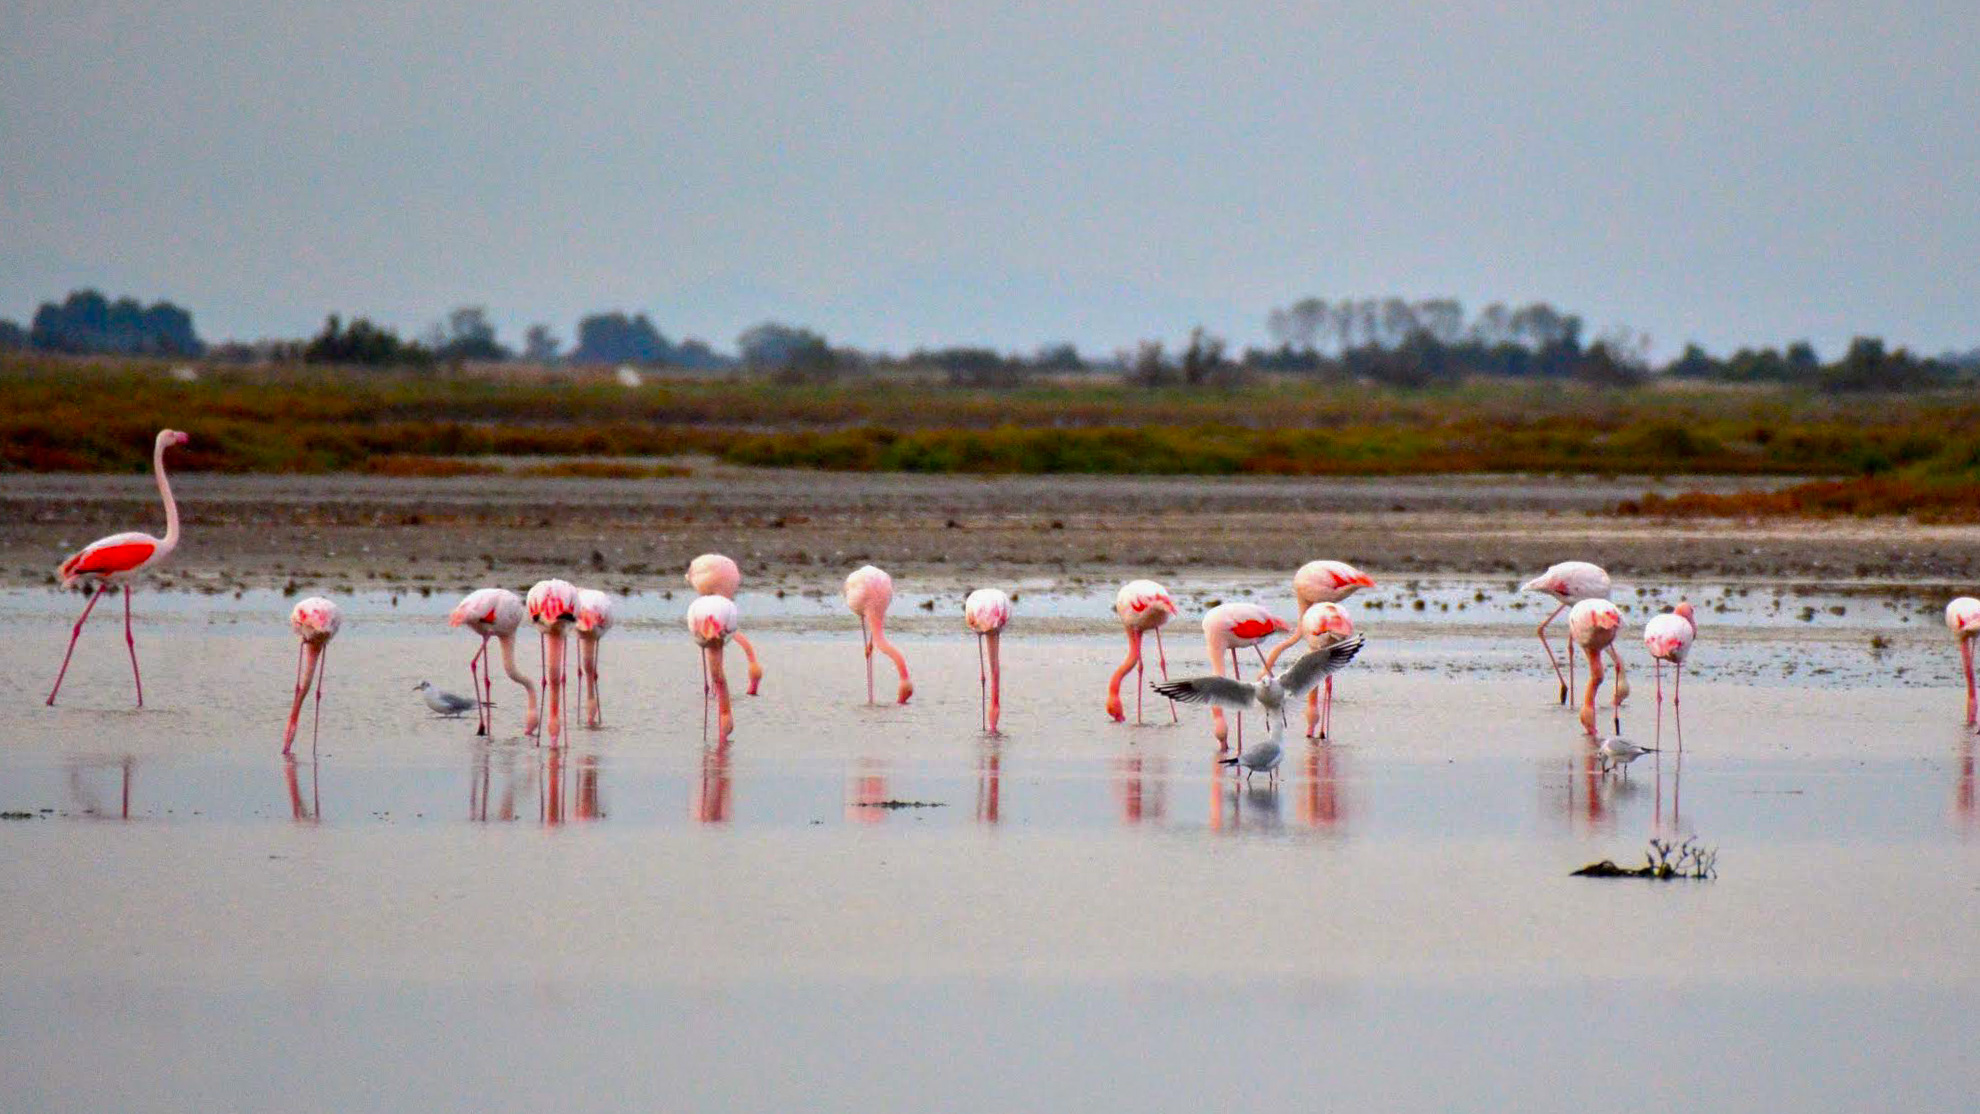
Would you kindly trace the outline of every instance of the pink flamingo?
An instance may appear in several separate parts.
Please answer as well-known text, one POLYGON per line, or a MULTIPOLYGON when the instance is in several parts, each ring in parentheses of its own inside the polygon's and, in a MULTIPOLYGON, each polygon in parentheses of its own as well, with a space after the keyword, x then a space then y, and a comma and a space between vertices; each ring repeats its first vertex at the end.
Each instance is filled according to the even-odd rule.
POLYGON ((868 564, 849 575, 844 585, 844 595, 848 608, 861 618, 865 653, 868 688, 868 704, 874 703, 874 689, 872 656, 876 648, 893 660, 899 675, 898 703, 906 704, 914 691, 903 655, 884 635, 885 616, 893 594, 892 579, 885 571, 868 564))
MULTIPOLYGON (((1153 630, 1158 646, 1158 660, 1163 681, 1167 681, 1166 658, 1159 629, 1178 613, 1178 607, 1162 585, 1152 580, 1141 579, 1128 582, 1117 593, 1114 608, 1124 627, 1128 643, 1128 655, 1110 677, 1105 711, 1117 722, 1124 721, 1124 710, 1120 692, 1121 682, 1131 669, 1137 673, 1137 725, 1142 723, 1142 699, 1143 679, 1141 645, 1144 634, 1153 630)), ((1179 722, 1173 700, 1171 702, 1172 722, 1179 722)))
MULTIPOLYGON (((1608 600, 1612 587, 1609 574, 1599 566, 1584 561, 1568 561, 1555 564, 1540 576, 1522 585, 1521 591, 1536 591, 1552 596, 1560 606, 1538 625, 1537 633, 1560 682, 1560 703, 1566 704, 1573 684, 1574 662, 1572 652, 1568 653, 1565 674, 1546 637, 1546 629, 1562 611, 1583 600, 1608 600)), ((1616 700, 1626 698, 1629 690, 1619 654, 1611 648, 1610 657, 1617 671, 1616 700)))
POLYGON ((500 643, 503 668, 509 678, 524 688, 527 695, 525 734, 533 734, 539 729, 538 686, 520 670, 515 660, 514 643, 516 633, 527 616, 526 604, 514 593, 502 588, 485 588, 471 592, 461 600, 449 614, 449 626, 465 626, 481 637, 481 649, 470 660, 471 681, 482 713, 477 735, 492 735, 492 670, 487 658, 489 639, 494 638, 500 643))
POLYGON ((285 729, 283 755, 290 755, 297 731, 300 711, 313 680, 316 693, 312 746, 314 752, 320 724, 320 712, 324 675, 327 665, 327 645, 341 627, 340 613, 335 603, 322 597, 311 597, 298 602, 290 613, 291 628, 301 639, 297 672, 291 712, 285 729))
MULTIPOLYGON (((1613 647, 1623 622, 1620 610, 1607 599, 1587 599, 1576 603, 1569 613, 1569 632, 1571 641, 1583 650, 1588 659, 1589 676, 1580 716, 1581 722, 1590 738, 1596 737, 1595 718, 1595 697, 1603 676, 1600 654, 1607 649, 1614 658, 1613 647)), ((1620 735, 1619 705, 1621 701, 1620 668, 1618 664, 1618 685, 1611 689, 1615 732, 1620 735)))
POLYGON ((57 572, 65 589, 82 583, 96 588, 75 625, 56 680, 45 704, 53 707, 82 628, 102 595, 114 586, 122 586, 125 606, 126 641, 132 664, 139 708, 143 706, 141 677, 131 626, 131 581, 140 573, 168 558, 180 540, 180 526, 177 508, 165 469, 164 459, 167 448, 186 444, 190 438, 183 432, 164 428, 156 436, 154 446, 154 474, 165 507, 166 531, 163 539, 139 532, 118 533, 92 542, 62 562, 57 572))
MULTIPOLYGON (((1376 582, 1352 565, 1337 560, 1315 560, 1305 564, 1295 573, 1293 584, 1296 600, 1295 615, 1303 617, 1315 603, 1340 603, 1362 588, 1373 588, 1376 582)), ((1267 662, 1275 663, 1282 652, 1300 641, 1305 636, 1296 629, 1289 637, 1273 647, 1267 655, 1267 662)))
POLYGON ((1661 685, 1662 664, 1668 660, 1675 666, 1673 702, 1680 751, 1682 747, 1681 714, 1681 682, 1682 668, 1696 635, 1694 607, 1687 601, 1680 601, 1673 612, 1656 616, 1649 620, 1644 631, 1644 642, 1655 662, 1657 686, 1657 736, 1661 739, 1661 711, 1663 700, 1661 685))
POLYGON ((717 742, 725 745, 729 740, 733 727, 732 709, 722 658, 723 645, 733 637, 739 626, 739 614, 733 601, 721 595, 702 595, 693 600, 684 619, 690 634, 702 651, 704 678, 704 739, 707 731, 707 712, 711 686, 719 709, 717 742))
POLYGON ((1980 601, 1972 597, 1960 597, 1950 602, 1945 611, 1945 622, 1958 641, 1967 688, 1966 725, 1973 726, 1976 721, 1976 700, 1973 639, 1980 634, 1980 601))
MULTIPOLYGON (((1240 675, 1237 657, 1238 647, 1249 647, 1258 651, 1261 663, 1266 659, 1259 645, 1274 634, 1292 631, 1291 625, 1260 605, 1242 602, 1231 602, 1212 608, 1202 620, 1211 667, 1215 676, 1224 677, 1223 654, 1229 653, 1233 675, 1240 675)), ((1213 707, 1213 730, 1222 750, 1227 748, 1228 731, 1222 706, 1213 707)), ((1242 752, 1242 712, 1238 712, 1238 749, 1242 752)))
MULTIPOLYGON (((741 578, 739 567, 733 560, 723 555, 711 553, 699 556, 691 562, 686 575, 687 581, 699 595, 717 595, 733 599, 739 589, 741 578)), ((759 685, 764 673, 750 640, 738 631, 731 638, 744 652, 748 665, 749 686, 747 690, 748 695, 758 695, 759 685)))
POLYGON ((970 593, 964 604, 965 625, 978 636, 981 721, 983 729, 990 735, 997 735, 1000 716, 1000 659, 999 648, 1001 633, 1010 620, 1011 602, 1007 594, 995 588, 981 588, 970 593), (987 650, 988 674, 986 683, 983 662, 987 650), (987 698, 982 694, 987 682, 987 698))
MULTIPOLYGON (((1279 643, 1266 656, 1266 669, 1274 668, 1281 652, 1302 638, 1311 650, 1324 650, 1349 639, 1356 633, 1351 614, 1338 602, 1318 601, 1309 606, 1302 614, 1295 638, 1279 643)), ((1329 673, 1324 682, 1324 702, 1321 689, 1317 688, 1307 694, 1307 738, 1327 739, 1331 726, 1331 706, 1333 678, 1329 673)))
POLYGON ((546 695, 544 716, 552 747, 560 745, 564 724, 566 669, 566 633, 576 620, 577 590, 569 582, 559 579, 546 579, 532 586, 526 595, 525 606, 531 622, 538 628, 544 690, 546 695))
POLYGON ((595 729, 602 726, 602 706, 600 698, 598 666, 600 642, 613 625, 612 598, 600 590, 582 589, 577 593, 575 626, 579 645, 579 672, 587 728, 595 729))

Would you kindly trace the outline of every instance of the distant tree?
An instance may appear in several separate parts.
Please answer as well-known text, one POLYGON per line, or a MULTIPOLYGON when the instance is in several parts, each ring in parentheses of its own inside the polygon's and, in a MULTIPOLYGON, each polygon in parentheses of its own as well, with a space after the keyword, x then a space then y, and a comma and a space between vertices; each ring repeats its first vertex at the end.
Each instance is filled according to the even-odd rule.
POLYGON ((18 324, 10 320, 0 319, 0 352, 7 352, 25 350, 29 345, 29 333, 18 324))
POLYGON ((1857 337, 1852 342, 1843 359, 1823 370, 1823 387, 1833 391, 1896 391, 1922 388, 1946 378, 1951 369, 1919 359, 1903 348, 1888 353, 1881 338, 1857 337))
POLYGON ((1152 388, 1162 386, 1174 382, 1175 374, 1164 352, 1164 346, 1160 341, 1142 340, 1133 352, 1122 351, 1118 356, 1127 384, 1152 388))
POLYGON ((1718 377, 1722 370, 1722 365, 1711 357, 1701 346, 1691 341, 1685 347, 1681 355, 1665 368, 1664 374, 1675 378, 1698 379, 1709 379, 1718 377))
POLYGON ((529 326, 525 332, 523 360, 537 365, 557 362, 562 343, 547 324, 537 323, 529 326))
POLYGON ((823 336, 808 329, 775 322, 764 322, 743 331, 737 338, 737 349, 743 363, 753 369, 773 371, 783 380, 826 379, 834 377, 838 369, 838 358, 823 336))
POLYGON ((38 350, 62 353, 197 356, 205 350, 196 334, 190 312, 163 300, 147 308, 133 298, 122 298, 112 303, 96 290, 72 291, 62 304, 43 303, 33 318, 29 335, 31 345, 38 350))
POLYGON ((376 366, 423 366, 433 362, 433 353, 419 344, 403 342, 393 331, 376 325, 363 317, 355 318, 346 326, 335 313, 327 318, 324 328, 303 348, 302 357, 306 363, 342 364, 376 366))
POLYGON ((1641 384, 1647 377, 1646 371, 1634 354, 1620 353, 1604 340, 1597 340, 1573 362, 1569 375, 1575 380, 1603 387, 1627 387, 1641 384))
POLYGON ((644 314, 629 317, 621 312, 588 315, 578 322, 577 345, 568 358, 576 364, 625 363, 657 365, 671 362, 673 347, 644 314))
POLYGON ((1085 370, 1087 365, 1074 345, 1070 343, 1053 344, 1039 347, 1032 360, 1032 368, 1042 372, 1076 372, 1085 370))
POLYGON ((673 349, 670 362, 676 366, 699 370, 712 370, 733 367, 737 361, 718 352, 705 342, 697 339, 687 339, 673 349))
POLYGON ((496 341, 496 329, 487 319, 485 306, 463 306, 450 311, 445 320, 435 326, 433 339, 429 344, 436 358, 451 363, 471 360, 500 361, 512 358, 513 352, 496 341))
POLYGON ((1181 358, 1180 366, 1183 382, 1193 386, 1202 385, 1229 387, 1237 385, 1243 378, 1242 369, 1226 357, 1226 342, 1221 338, 1208 334, 1202 325, 1192 329, 1188 345, 1181 358))
POLYGON ((1813 346, 1807 340, 1800 340, 1789 344, 1785 354, 1785 363, 1792 379, 1805 382, 1812 382, 1819 377, 1820 367, 1820 360, 1813 346))

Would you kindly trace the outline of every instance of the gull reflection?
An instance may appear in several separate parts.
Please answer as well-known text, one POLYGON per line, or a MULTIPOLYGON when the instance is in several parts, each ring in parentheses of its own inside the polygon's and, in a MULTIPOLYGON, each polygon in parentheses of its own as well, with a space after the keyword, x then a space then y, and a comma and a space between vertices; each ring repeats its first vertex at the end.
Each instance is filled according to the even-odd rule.
POLYGON ((1000 819, 1001 763, 1001 744, 999 740, 992 738, 984 740, 979 749, 976 768, 976 799, 975 818, 979 822, 996 826, 1000 819))
POLYGON ((1331 743, 1319 743, 1309 746, 1304 765, 1304 777, 1299 789, 1298 812, 1300 822, 1314 829, 1334 830, 1344 821, 1338 751, 1331 743))
POLYGON ((1159 758, 1149 759, 1138 753, 1132 753, 1115 760, 1115 789, 1121 805, 1123 822, 1129 825, 1137 825, 1145 821, 1158 823, 1166 819, 1166 764, 1159 758))
POLYGON ((1232 832, 1248 831, 1261 832, 1280 832, 1284 827, 1280 809, 1279 785, 1276 781, 1257 782, 1226 775, 1224 768, 1213 758, 1211 782, 1212 802, 1210 825, 1213 830, 1232 832))
POLYGON ((132 777, 136 762, 135 757, 127 755, 119 758, 105 759, 74 758, 69 762, 67 770, 70 793, 76 814, 102 819, 115 818, 128 821, 131 817, 132 777), (105 806, 85 772, 90 769, 116 767, 119 771, 119 803, 114 809, 105 806))
POLYGON ((296 822, 312 824, 320 822, 321 816, 318 782, 319 770, 317 762, 313 759, 306 763, 310 772, 308 801, 304 800, 299 777, 299 770, 304 764, 292 755, 284 757, 286 787, 293 818, 296 822))
POLYGON ((712 824, 725 824, 731 819, 732 787, 729 744, 723 743, 702 746, 699 779, 693 805, 693 819, 699 823, 712 824))

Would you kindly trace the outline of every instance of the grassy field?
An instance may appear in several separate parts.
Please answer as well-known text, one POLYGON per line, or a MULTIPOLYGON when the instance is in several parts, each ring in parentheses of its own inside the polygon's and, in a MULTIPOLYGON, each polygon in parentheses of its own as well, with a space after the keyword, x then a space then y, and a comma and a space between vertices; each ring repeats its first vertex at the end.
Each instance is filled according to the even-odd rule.
MULTIPOLYGON (((0 358, 0 471, 136 471, 147 467, 151 433, 167 424, 195 432, 180 467, 237 472, 368 471, 400 475, 469 473, 490 468, 487 457, 640 458, 704 455, 735 464, 842 470, 944 473, 1405 474, 1521 471, 1578 474, 1755 474, 1826 478, 1763 498, 1648 500, 1621 508, 1626 513, 1681 514, 1855 513, 1980 514, 1980 400, 1969 394, 1833 397, 1798 391, 1670 385, 1614 392, 1560 383, 1478 382, 1441 390, 1405 391, 1281 381, 1230 391, 1137 388, 1102 382, 989 391, 892 380, 792 386, 757 380, 655 378, 629 389, 604 372, 550 375, 529 370, 406 372, 306 367, 271 369, 200 368, 197 382, 181 381, 164 364, 0 358)), ((658 476, 669 469, 635 461, 577 463, 546 458, 537 474, 658 476)))

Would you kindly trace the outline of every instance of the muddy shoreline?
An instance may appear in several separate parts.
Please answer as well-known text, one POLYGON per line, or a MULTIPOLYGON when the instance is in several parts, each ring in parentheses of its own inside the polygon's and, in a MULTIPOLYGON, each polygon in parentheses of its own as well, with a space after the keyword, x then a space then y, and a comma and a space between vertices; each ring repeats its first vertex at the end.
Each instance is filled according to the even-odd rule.
MULTIPOLYGON (((157 581, 159 587, 280 587, 294 578, 451 587, 496 576, 517 581, 585 569, 637 586, 673 586, 689 558, 709 550, 727 551, 774 585, 836 583, 844 568, 871 560, 899 573, 939 578, 994 567, 1016 572, 1162 575, 1193 567, 1269 572, 1327 555, 1391 574, 1528 574, 1567 557, 1597 560, 1619 576, 1707 577, 1968 584, 1980 579, 1980 526, 1921 526, 1901 520, 1660 520, 1615 516, 1615 504, 1648 491, 1730 491, 1779 485, 1779 479, 1711 478, 1464 476, 1357 479, 1162 477, 933 477, 735 469, 696 462, 690 476, 647 480, 551 479, 515 477, 413 478, 188 474, 175 478, 187 539, 157 581)), ((45 585, 60 558, 95 537, 125 529, 163 530, 155 489, 147 476, 10 475, 0 487, 0 585, 45 585)))

